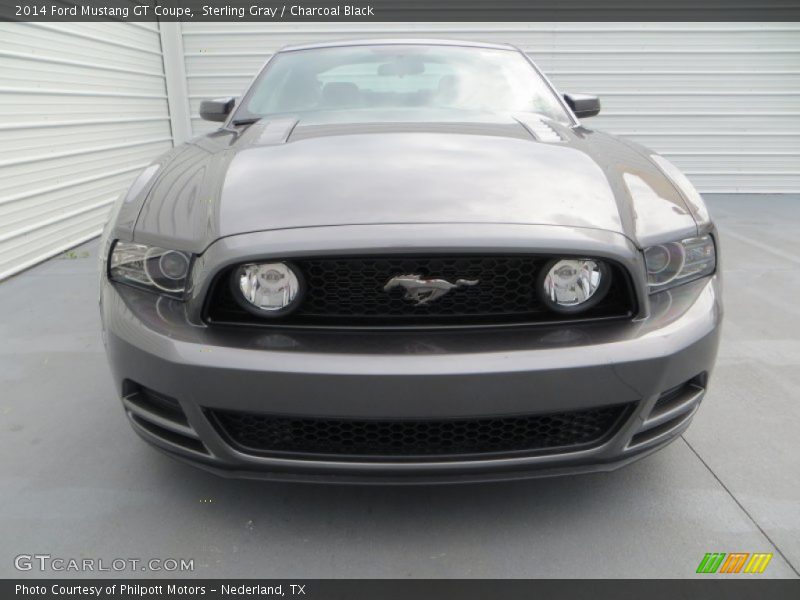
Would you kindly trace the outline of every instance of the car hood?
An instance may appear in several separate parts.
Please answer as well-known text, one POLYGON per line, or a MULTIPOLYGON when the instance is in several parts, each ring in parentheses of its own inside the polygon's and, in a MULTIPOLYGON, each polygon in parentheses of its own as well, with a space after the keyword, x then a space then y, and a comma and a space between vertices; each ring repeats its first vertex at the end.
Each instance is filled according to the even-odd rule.
POLYGON ((488 223, 537 224, 602 229, 620 233, 641 244, 655 240, 664 230, 692 233, 696 225, 681 196, 641 148, 608 135, 582 128, 570 128, 531 114, 507 116, 477 115, 467 119, 436 115, 423 119, 416 114, 387 121, 340 121, 286 118, 259 122, 240 132, 221 130, 195 140, 181 151, 171 153, 160 169, 137 217, 135 239, 200 253, 218 238, 253 231, 322 226, 424 223, 488 223))

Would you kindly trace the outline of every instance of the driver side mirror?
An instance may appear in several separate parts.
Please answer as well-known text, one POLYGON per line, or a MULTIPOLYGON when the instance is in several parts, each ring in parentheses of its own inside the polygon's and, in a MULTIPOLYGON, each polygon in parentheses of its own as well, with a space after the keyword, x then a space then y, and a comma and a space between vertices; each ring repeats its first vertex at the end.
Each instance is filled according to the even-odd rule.
POLYGON ((235 97, 221 98, 210 100, 203 100, 200 105, 200 115, 202 119, 209 121, 224 122, 233 109, 235 104, 235 97))
POLYGON ((563 94, 563 97, 567 104, 578 118, 585 118, 595 116, 600 112, 601 106, 598 96, 583 94, 563 94))

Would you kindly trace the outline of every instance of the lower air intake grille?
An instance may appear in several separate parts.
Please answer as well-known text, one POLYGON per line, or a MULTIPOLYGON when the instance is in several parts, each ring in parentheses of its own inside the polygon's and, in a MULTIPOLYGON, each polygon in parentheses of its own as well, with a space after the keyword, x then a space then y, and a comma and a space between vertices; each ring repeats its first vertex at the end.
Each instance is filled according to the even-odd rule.
POLYGON ((594 445, 611 435, 626 413, 627 406, 612 406, 593 409, 537 415, 494 418, 464 418, 444 420, 361 420, 281 417, 261 414, 221 411, 211 413, 221 431, 235 445, 246 452, 260 454, 327 455, 339 458, 388 457, 402 458, 480 455, 503 453, 523 453, 594 445))

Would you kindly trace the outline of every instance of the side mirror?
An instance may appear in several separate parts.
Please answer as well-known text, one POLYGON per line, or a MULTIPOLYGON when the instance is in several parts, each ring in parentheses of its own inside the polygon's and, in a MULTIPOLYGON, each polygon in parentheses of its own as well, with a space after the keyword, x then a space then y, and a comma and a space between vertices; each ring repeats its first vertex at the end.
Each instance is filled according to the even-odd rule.
POLYGON ((563 98, 578 118, 585 118, 595 116, 600 112, 601 106, 598 96, 583 94, 563 94, 563 98))
POLYGON ((235 102, 235 98, 232 97, 228 98, 221 98, 210 100, 203 100, 200 105, 200 115, 202 119, 209 121, 224 122, 233 109, 235 102))

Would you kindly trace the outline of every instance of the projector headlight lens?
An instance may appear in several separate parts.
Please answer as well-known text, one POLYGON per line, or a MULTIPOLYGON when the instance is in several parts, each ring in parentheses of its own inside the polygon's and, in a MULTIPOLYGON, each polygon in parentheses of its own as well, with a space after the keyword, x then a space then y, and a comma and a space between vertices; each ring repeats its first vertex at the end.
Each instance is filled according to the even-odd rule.
POLYGON ((650 293, 654 293, 712 274, 716 267, 716 258, 714 242, 710 234, 700 237, 690 238, 679 241, 649 247, 644 250, 645 263, 647 269, 648 285, 650 293))
POLYGON ((591 258, 576 259, 565 258, 550 261, 543 268, 537 282, 537 290, 543 303, 553 311, 566 314, 582 312, 595 305, 604 298, 611 284, 611 270, 605 262, 591 258))
POLYGON ((302 281, 299 275, 289 264, 281 262, 242 265, 235 270, 232 282, 235 294, 242 306, 251 312, 263 316, 278 316, 286 314, 295 308, 299 303, 299 299, 302 289, 302 281))
POLYGON ((109 262, 109 276, 112 280, 179 297, 184 293, 190 265, 190 256, 182 252, 140 244, 117 241, 113 246, 109 262))

